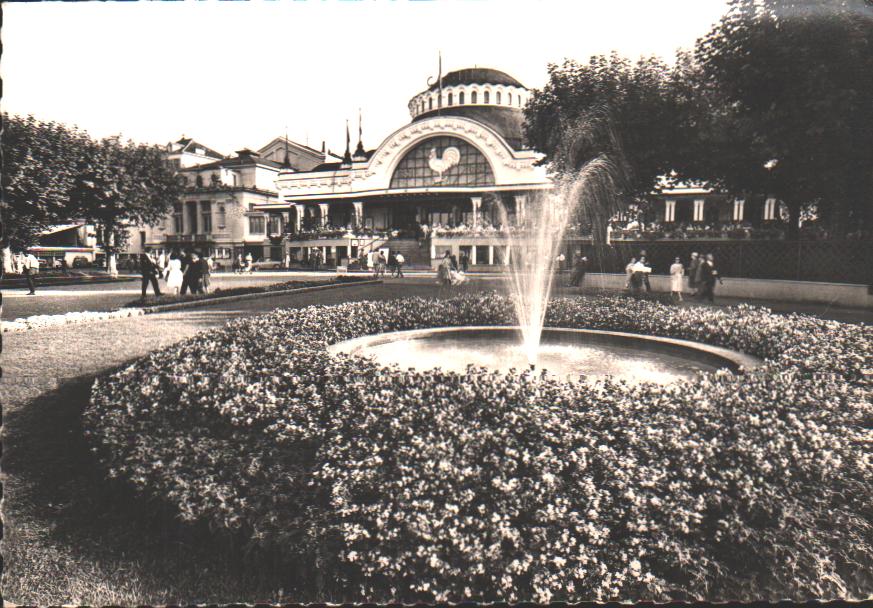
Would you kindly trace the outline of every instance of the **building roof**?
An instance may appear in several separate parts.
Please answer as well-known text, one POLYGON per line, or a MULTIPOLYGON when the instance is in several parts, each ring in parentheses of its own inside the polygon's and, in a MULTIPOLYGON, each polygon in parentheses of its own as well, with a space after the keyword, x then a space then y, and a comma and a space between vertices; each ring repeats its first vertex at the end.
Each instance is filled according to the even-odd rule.
POLYGON ((245 155, 228 158, 187 168, 180 169, 180 171, 198 171, 217 168, 232 168, 245 166, 258 165, 279 169, 281 168, 281 163, 268 159, 261 158, 256 154, 252 155, 246 154, 245 155))
POLYGON ((78 223, 74 223, 58 225, 51 226, 41 232, 39 236, 46 236, 73 229, 77 229, 84 225, 85 225, 83 221, 78 223))
POLYGON ((203 155, 212 157, 218 159, 224 158, 224 155, 201 144, 190 138, 182 138, 175 143, 181 145, 180 150, 175 152, 186 152, 196 154, 195 149, 200 148, 204 151, 203 155))
MULTIPOLYGON (((442 87, 464 84, 488 84, 514 86, 525 88, 518 80, 502 71, 490 68, 483 68, 476 67, 457 70, 448 73, 442 77, 442 87)), ((428 91, 436 91, 439 87, 439 81, 437 78, 429 88, 428 91)))
POLYGON ((457 116, 467 118, 483 124, 496 132, 515 150, 521 150, 525 149, 523 128, 524 122, 523 112, 518 108, 506 106, 468 106, 446 106, 418 115, 413 119, 413 123, 421 120, 439 115, 444 116, 457 116))

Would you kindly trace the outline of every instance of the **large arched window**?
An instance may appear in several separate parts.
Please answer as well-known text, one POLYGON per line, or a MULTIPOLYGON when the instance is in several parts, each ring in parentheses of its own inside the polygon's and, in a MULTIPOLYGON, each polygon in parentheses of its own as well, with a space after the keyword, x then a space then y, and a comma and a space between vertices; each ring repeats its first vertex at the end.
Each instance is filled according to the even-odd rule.
POLYGON ((477 91, 473 90, 471 94, 471 103, 473 104, 477 104, 477 91))
POLYGON ((484 93, 484 104, 489 104, 490 102, 490 92, 486 90, 484 93))
POLYGON ((496 104, 499 105, 502 103, 501 97, 501 93, 502 92, 498 91, 496 93, 496 104))
POLYGON ((508 98, 507 105, 512 105, 512 94, 510 93, 508 93, 508 98))
POLYGON ((439 186, 490 186, 495 184, 493 173, 487 160, 479 150, 462 139, 446 136, 438 136, 426 140, 418 144, 404 156, 393 173, 390 184, 391 189, 439 186))
POLYGON ((447 99, 447 104, 448 106, 452 106, 453 104, 453 93, 449 91, 447 99))
POLYGON ((463 105, 464 103, 465 95, 464 91, 461 91, 459 94, 459 105, 463 105))

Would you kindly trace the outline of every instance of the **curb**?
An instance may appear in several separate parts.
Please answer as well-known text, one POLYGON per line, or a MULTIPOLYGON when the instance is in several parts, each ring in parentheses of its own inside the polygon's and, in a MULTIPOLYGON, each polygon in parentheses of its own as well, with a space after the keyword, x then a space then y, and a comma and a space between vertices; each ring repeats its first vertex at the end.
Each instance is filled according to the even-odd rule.
POLYGON ((164 312, 238 301, 294 294, 338 288, 367 285, 382 284, 382 280, 371 280, 367 281, 358 281, 282 290, 228 296, 151 306, 137 307, 143 310, 144 314, 152 314, 164 312))

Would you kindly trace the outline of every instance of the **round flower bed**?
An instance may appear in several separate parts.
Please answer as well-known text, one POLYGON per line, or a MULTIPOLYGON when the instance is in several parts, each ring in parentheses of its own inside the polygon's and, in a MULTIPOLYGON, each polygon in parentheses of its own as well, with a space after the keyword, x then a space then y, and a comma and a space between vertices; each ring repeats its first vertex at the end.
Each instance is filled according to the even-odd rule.
POLYGON ((525 374, 503 376, 472 367, 466 374, 386 369, 374 361, 326 353, 326 345, 366 334, 440 326, 514 324, 511 302, 491 294, 436 301, 415 298, 276 311, 194 337, 96 381, 84 425, 110 475, 128 480, 141 494, 170 502, 182 517, 244 538, 260 550, 280 551, 304 580, 336 580, 335 588, 308 590, 342 600, 400 601, 642 599, 685 597, 724 599, 868 596, 873 590, 872 424, 873 329, 745 306, 722 310, 673 307, 615 297, 557 300, 548 307, 547 325, 626 331, 689 339, 741 350, 766 359, 765 364, 743 375, 707 373, 673 386, 563 383, 525 374))

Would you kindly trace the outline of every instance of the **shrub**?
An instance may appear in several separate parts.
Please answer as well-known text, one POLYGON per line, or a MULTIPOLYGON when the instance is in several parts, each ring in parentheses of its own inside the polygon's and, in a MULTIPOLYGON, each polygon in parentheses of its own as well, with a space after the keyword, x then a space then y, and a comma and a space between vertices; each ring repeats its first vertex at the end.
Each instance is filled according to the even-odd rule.
POLYGON ((372 360, 325 353, 327 344, 367 334, 436 326, 512 324, 512 303, 492 294, 435 301, 417 298, 282 310, 232 323, 154 354, 95 382, 85 427, 110 475, 128 480, 141 495, 169 500, 183 519, 209 523, 215 530, 238 535, 260 549, 281 552, 307 580, 337 580, 332 597, 346 601, 660 599, 683 597, 725 599, 869 596, 873 558, 871 442, 873 366, 873 329, 797 315, 781 316, 748 305, 729 309, 679 308, 625 298, 599 297, 552 301, 547 325, 619 330, 690 339, 742 350, 767 359, 763 365, 740 376, 719 370, 673 386, 565 383, 526 374, 502 375, 471 367, 466 374, 386 368, 372 360))

